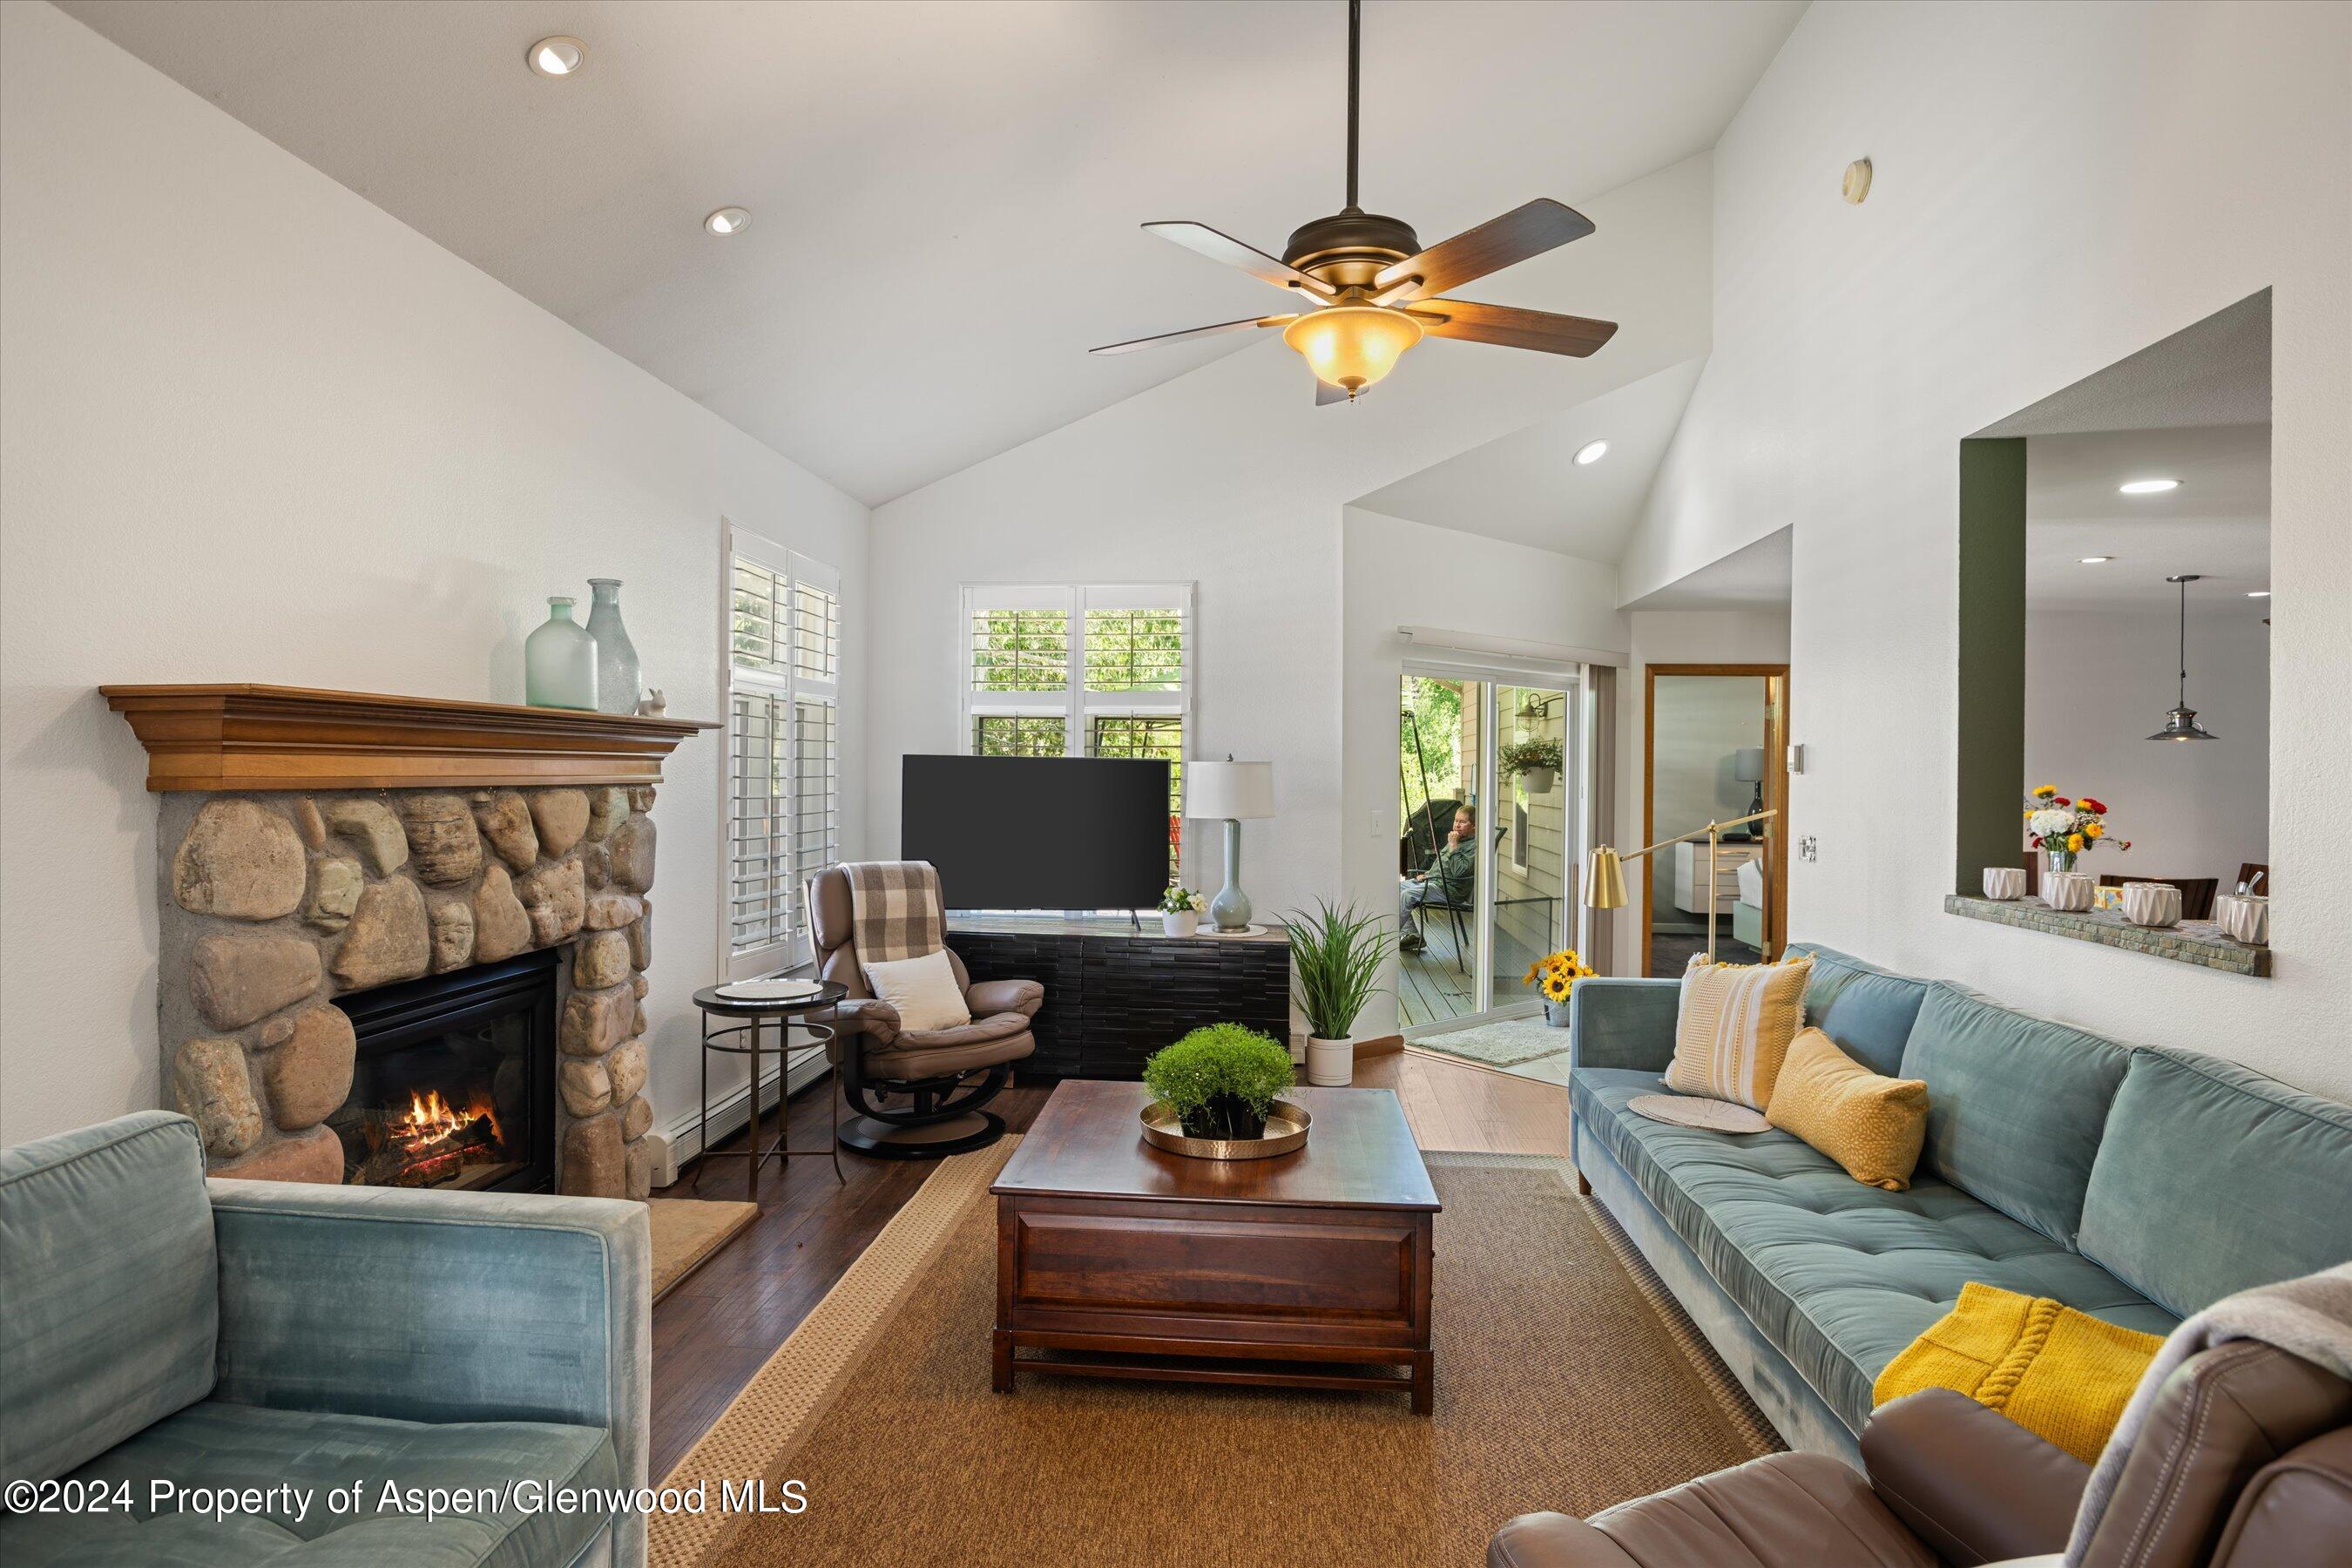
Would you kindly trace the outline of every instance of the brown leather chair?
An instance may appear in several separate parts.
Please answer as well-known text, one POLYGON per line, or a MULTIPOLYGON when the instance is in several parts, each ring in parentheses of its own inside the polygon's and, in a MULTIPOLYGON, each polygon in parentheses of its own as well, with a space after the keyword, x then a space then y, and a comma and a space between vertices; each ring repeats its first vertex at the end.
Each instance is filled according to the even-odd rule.
POLYGON ((853 945, 849 879, 838 867, 828 867, 810 882, 813 932, 819 978, 842 984, 849 994, 825 1018, 837 1031, 828 1051, 853 1116, 839 1128, 838 1142, 853 1151, 883 1158, 934 1158, 987 1146, 1005 1131, 1001 1117, 980 1110, 1010 1082, 1011 1064, 1031 1055, 1036 1047, 1030 1025, 1045 997, 1041 984, 1024 979, 971 983, 962 961, 950 949, 947 957, 973 1020, 965 1026, 933 1031, 903 1030, 897 1009, 873 996, 853 945))
MULTIPOLYGON (((1874 1415, 1860 1442, 1866 1475, 1820 1454, 1777 1454, 1580 1519, 1554 1513, 1526 1514, 1505 1524, 1489 1543, 1489 1568, 1914 1568, 2039 1562, 2063 1551, 2090 1467, 1992 1411, 1950 1390, 1930 1389, 1890 1402, 1874 1415)), ((2321 1568, 2352 1564, 2352 1383, 2264 1343, 2233 1341, 2190 1358, 2168 1378, 2085 1553, 2084 1568, 2321 1568)))

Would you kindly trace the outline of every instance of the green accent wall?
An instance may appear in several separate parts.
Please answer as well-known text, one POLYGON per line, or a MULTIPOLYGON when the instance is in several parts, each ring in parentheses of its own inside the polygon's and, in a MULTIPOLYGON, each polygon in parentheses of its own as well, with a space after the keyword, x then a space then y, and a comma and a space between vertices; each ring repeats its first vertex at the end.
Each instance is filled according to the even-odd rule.
POLYGON ((1959 442, 1958 747, 1955 892, 1979 895, 1983 868, 2021 864, 2021 804, 2023 789, 2026 661, 2026 439, 1973 438, 1959 442))

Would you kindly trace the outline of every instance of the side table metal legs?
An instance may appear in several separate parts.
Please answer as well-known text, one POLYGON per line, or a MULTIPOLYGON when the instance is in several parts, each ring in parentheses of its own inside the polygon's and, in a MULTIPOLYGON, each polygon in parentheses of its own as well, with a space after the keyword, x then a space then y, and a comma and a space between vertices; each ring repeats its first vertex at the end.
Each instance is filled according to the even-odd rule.
MULTIPOLYGON (((758 1202, 761 1165, 772 1157, 788 1175, 790 1157, 824 1154, 831 1160, 837 1181, 846 1183, 839 1163, 839 1074, 830 1072, 826 1089, 831 1135, 825 1150, 795 1150, 789 1148, 789 1085, 791 1033, 794 1023, 789 1013, 749 1016, 745 1022, 712 1031, 710 1012, 705 1010, 702 1021, 699 1137, 701 1147, 691 1185, 698 1193, 705 1163, 711 1158, 745 1158, 748 1162, 748 1198, 758 1202), (745 1148, 715 1151, 709 1147, 709 1065, 712 1051, 749 1057, 751 1068, 745 1148), (781 1065, 774 1143, 761 1146, 761 1024, 772 1016, 779 1037, 774 1050, 781 1065), (748 1044, 728 1043, 730 1037, 748 1036, 748 1044)), ((822 1047, 830 1043, 835 1032, 826 1025, 802 1024, 812 1043, 822 1047)))

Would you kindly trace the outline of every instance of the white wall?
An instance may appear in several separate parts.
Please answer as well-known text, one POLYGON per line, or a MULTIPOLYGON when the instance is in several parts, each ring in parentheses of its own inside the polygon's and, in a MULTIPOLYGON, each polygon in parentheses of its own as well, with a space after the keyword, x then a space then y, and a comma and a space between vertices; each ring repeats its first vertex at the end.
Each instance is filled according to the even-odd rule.
POLYGON ((2352 985, 2352 905, 2334 892, 2344 780, 2352 776, 2352 279, 2343 260, 2352 225, 2352 155, 2345 84, 2352 79, 2352 8, 2333 5, 1853 5, 1821 2, 1808 12, 1715 151, 1714 350, 1621 572, 1628 599, 1794 522, 1793 738, 1807 744, 1809 771, 1791 784, 1795 828, 1821 836, 1821 860, 1791 867, 1791 930, 1900 969, 1957 978, 2030 1008, 2124 1037, 2221 1053, 2322 1092, 2352 1098, 2344 1023, 2352 985), (2276 978, 2246 979, 1945 915, 1955 806, 1957 440, 2265 286, 2276 289, 2273 472, 2273 677, 2270 775, 2276 978), (1832 827, 1892 813, 1918 835, 1911 849, 1832 827), (1839 199, 1840 170, 1868 153, 1876 179, 1865 205, 1839 199))
MULTIPOLYGON (((1346 502, 1415 470, 1705 352, 1706 170, 1702 157, 1578 205, 1599 225, 1595 236, 1510 274, 1512 302, 1621 320, 1626 325, 1603 353, 1584 361, 1434 341, 1413 351, 1391 378, 1356 405, 1318 408, 1297 356, 1269 339, 876 510, 871 562, 881 621, 872 643, 871 817, 877 853, 895 845, 901 754, 956 749, 959 584, 996 582, 1194 580, 1199 587, 1195 714, 1187 752, 1272 761, 1278 816, 1244 825, 1244 885, 1257 908, 1275 912, 1361 889, 1342 868, 1342 515, 1346 502)), ((1389 752, 1370 775, 1393 793, 1393 680, 1376 726, 1389 752)), ((1350 848, 1370 849, 1361 810, 1349 812, 1350 848)), ((1208 864, 1193 860, 1192 881, 1212 878, 1208 864)))
MULTIPOLYGON (((1617 612, 1614 569, 1599 563, 1348 507, 1341 542, 1342 630, 1339 649, 1342 706, 1341 879, 1346 897, 1391 920, 1396 905, 1398 707, 1408 644, 1396 628, 1409 624, 1598 651, 1622 651, 1627 647, 1626 618, 1617 612)), ((1389 1033, 1396 1026, 1392 990, 1377 997, 1357 1027, 1360 1037, 1389 1033)), ((1498 822, 1490 810, 1481 831, 1489 837, 1498 822)))
POLYGON ((2148 742, 2178 699, 2179 623, 2173 612, 2150 608, 2101 612, 2030 608, 2027 621, 2026 768, 2030 784, 2054 783, 2069 796, 2086 794, 2110 806, 2112 837, 2134 842, 2122 855, 2103 845, 2085 863, 2091 871, 2175 878, 2217 877, 2227 892, 2243 862, 2268 863, 2269 655, 2271 635, 2261 603, 2241 600, 2226 610, 2191 615, 2189 624, 2189 703, 2220 741, 2181 743, 2148 742))
MULTIPOLYGON (((256 681, 520 701, 520 645, 552 592, 582 593, 590 573, 623 577, 625 616, 646 672, 678 717, 719 717, 719 529, 722 513, 845 569, 851 637, 843 753, 846 846, 861 844, 865 510, 47 5, 0 5, 0 847, 7 878, 0 909, 0 1142, 11 1142, 157 1104, 155 799, 143 791, 144 752, 93 689, 100 682, 256 681)), ((716 973, 719 737, 711 733, 675 752, 659 802, 658 942, 652 974, 652 1092, 663 1127, 692 1108, 698 1081, 691 991, 716 973)))

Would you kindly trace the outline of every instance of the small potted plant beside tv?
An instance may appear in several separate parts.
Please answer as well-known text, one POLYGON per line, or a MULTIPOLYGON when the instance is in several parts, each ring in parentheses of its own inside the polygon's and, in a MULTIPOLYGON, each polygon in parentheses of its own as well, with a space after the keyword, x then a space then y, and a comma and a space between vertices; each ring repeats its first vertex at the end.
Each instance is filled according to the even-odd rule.
POLYGON ((1191 937, 1197 931, 1200 917, 1200 900, 1198 895, 1181 886, 1171 885, 1163 894, 1158 907, 1161 917, 1164 933, 1170 937, 1191 937))
POLYGON ((1351 1082, 1355 1023, 1370 996, 1378 990, 1377 980, 1392 944, 1372 916, 1360 914, 1352 903, 1340 911, 1320 902, 1316 916, 1295 911, 1288 922, 1294 981, 1300 1006, 1309 1024, 1307 1061, 1308 1083, 1318 1086, 1343 1086, 1351 1082))
POLYGON ((1288 1051, 1266 1035, 1233 1022, 1198 1027, 1146 1060, 1142 1080, 1156 1100, 1179 1121, 1187 1139, 1240 1141, 1262 1139, 1277 1096, 1296 1081, 1288 1051))
POLYGON ((1497 757, 1502 771, 1522 777, 1530 795, 1540 795, 1551 793, 1563 761, 1563 749, 1560 740, 1546 737, 1532 737, 1504 745, 1497 757))

